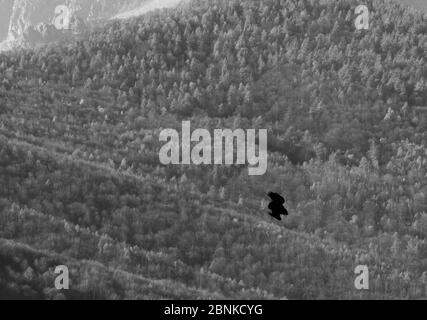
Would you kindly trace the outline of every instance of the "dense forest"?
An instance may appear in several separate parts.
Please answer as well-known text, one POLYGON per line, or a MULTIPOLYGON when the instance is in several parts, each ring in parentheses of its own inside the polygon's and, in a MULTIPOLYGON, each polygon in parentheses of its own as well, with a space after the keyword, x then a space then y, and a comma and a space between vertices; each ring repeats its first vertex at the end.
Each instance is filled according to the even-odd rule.
POLYGON ((365 0, 371 11, 370 30, 354 30, 356 0, 193 0, 174 10, 160 10, 131 20, 115 21, 76 40, 0 54, 0 298, 95 299, 185 298, 300 299, 426 299, 427 293, 427 18, 418 12, 386 0, 365 0), (191 120, 193 128, 268 128, 269 167, 266 176, 249 177, 246 168, 237 166, 160 166, 158 157, 161 128, 180 128, 182 120, 191 120), (285 195, 290 216, 282 223, 276 223, 267 215, 268 190, 285 195), (53 290, 54 266, 69 264, 72 290, 61 292, 53 290), (354 268, 361 264, 369 266, 371 287, 368 292, 354 289, 354 268))
POLYGON ((427 2, 426 2, 423 0, 399 0, 397 1, 403 4, 411 6, 414 8, 422 10, 427 11, 427 2))

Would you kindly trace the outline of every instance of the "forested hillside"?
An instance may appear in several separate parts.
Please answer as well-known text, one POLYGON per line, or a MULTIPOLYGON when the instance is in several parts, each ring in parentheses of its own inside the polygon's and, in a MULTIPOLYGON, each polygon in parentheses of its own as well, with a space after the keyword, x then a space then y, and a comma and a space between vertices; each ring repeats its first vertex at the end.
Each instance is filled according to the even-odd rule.
POLYGON ((427 12, 427 2, 423 0, 397 0, 401 3, 405 4, 409 6, 411 6, 416 9, 423 10, 426 12, 427 12))
POLYGON ((92 270, 86 277, 78 273, 74 291, 59 298, 90 297, 94 298, 191 297, 316 299, 321 298, 427 298, 427 111, 427 20, 422 14, 385 0, 364 1, 371 10, 370 30, 354 30, 356 0, 193 0, 176 10, 161 10, 130 20, 113 22, 82 40, 0 54, 0 221, 0 289, 0 297, 11 295, 26 298, 58 298, 50 281, 55 261, 67 261, 79 270, 92 270), (192 128, 268 128, 269 167, 266 176, 249 177, 246 168, 234 166, 161 166, 158 159, 160 129, 181 127, 181 120, 191 120, 192 128), (268 190, 285 195, 290 216, 281 224, 269 219, 266 208, 268 190), (370 270, 371 290, 362 292, 354 289, 354 267, 365 263, 370 270))
POLYGON ((0 47, 0 51, 9 50, 16 48, 33 48, 39 45, 69 39, 71 36, 75 38, 88 32, 112 19, 122 19, 140 15, 161 8, 173 8, 182 0, 69 0, 65 1, 61 0, 0 0, 0 47), (62 10, 65 4, 69 14, 64 14, 62 10))

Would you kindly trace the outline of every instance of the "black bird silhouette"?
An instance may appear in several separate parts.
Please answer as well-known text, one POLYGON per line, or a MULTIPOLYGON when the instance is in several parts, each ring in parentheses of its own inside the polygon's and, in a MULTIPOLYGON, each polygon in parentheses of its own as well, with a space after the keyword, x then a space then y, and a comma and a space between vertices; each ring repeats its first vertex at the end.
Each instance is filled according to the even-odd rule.
POLYGON ((284 206, 285 200, 283 197, 276 193, 271 192, 267 195, 271 198, 272 202, 268 205, 268 208, 272 211, 268 214, 274 218, 280 221, 282 220, 281 218, 282 214, 284 216, 288 216, 289 214, 287 210, 284 206))

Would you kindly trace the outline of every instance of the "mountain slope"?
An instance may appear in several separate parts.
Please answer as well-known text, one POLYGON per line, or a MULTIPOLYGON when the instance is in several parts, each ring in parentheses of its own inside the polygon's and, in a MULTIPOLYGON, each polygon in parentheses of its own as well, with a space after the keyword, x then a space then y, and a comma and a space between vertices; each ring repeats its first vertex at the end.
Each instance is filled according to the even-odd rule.
POLYGON ((9 23, 11 16, 13 8, 13 4, 14 0, 0 0, 0 9, 1 7, 0 14, 0 42, 4 41, 7 37, 9 27, 9 23))
POLYGON ((426 17, 403 7, 385 5, 386 1, 372 1, 375 21, 370 30, 358 31, 354 28, 354 1, 200 0, 178 10, 165 10, 123 21, 111 21, 106 27, 66 44, 0 54, 0 72, 5 76, 0 85, 0 180, 2 237, 29 244, 81 259, 89 258, 149 278, 177 280, 187 286, 219 293, 226 297, 311 299, 322 298, 425 298, 427 293, 427 213, 426 138, 427 118, 418 110, 427 103, 426 36, 426 17), (180 128, 182 120, 191 120, 192 128, 267 128, 269 133, 269 159, 267 175, 251 178, 243 166, 160 166, 158 157, 160 128, 180 128), (284 195, 290 215, 282 224, 269 220, 265 196, 270 189, 284 195), (360 264, 369 266, 372 289, 361 293, 354 288, 354 267, 360 264), (137 253, 127 258, 121 249, 134 247, 137 253), (155 253, 155 259, 145 260, 145 252, 155 253))
POLYGON ((156 0, 148 0, 144 5, 129 11, 123 12, 116 15, 111 18, 112 19, 125 19, 138 16, 157 9, 170 8, 177 6, 180 3, 186 1, 184 0, 164 0, 160 1, 156 0))
MULTIPOLYGON (((55 29, 52 25, 55 18, 55 8, 60 5, 64 4, 62 0, 2 0, 0 4, 2 8, 0 28, 0 42, 3 42, 0 47, 4 49, 8 49, 18 45, 23 46, 27 45, 32 46, 37 43, 48 42, 54 41, 60 37, 61 33, 56 30, 49 31, 58 33, 44 40, 42 36, 36 33, 42 33, 40 25, 51 26, 51 29, 55 29)), ((154 0, 121 0, 117 1, 107 0, 72 0, 67 3, 74 20, 78 19, 79 23, 89 25, 117 18, 122 19, 143 14, 156 9, 175 6, 180 2, 175 0, 164 1, 154 0)))
POLYGON ((165 280, 153 280, 115 268, 107 267, 101 263, 88 260, 75 260, 66 256, 42 250, 38 250, 18 242, 0 239, 0 296, 0 300, 18 299, 69 299, 76 300, 91 299, 95 300, 106 299, 139 299, 143 300, 162 299, 194 299, 203 297, 205 299, 223 299, 224 297, 191 288, 176 282, 165 280), (68 267, 70 272, 70 290, 63 290, 61 293, 52 288, 56 277, 54 270, 58 265, 64 265, 68 267))
POLYGON ((423 0, 393 0, 395 1, 412 7, 416 9, 423 10, 421 11, 427 12, 427 1, 423 0))

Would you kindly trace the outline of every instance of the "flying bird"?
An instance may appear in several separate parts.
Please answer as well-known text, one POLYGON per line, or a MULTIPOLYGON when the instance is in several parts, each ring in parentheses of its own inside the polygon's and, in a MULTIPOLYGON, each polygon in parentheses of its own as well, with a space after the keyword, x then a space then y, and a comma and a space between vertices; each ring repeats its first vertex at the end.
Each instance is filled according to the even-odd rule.
POLYGON ((281 216, 288 216, 289 214, 287 210, 284 206, 285 200, 283 197, 276 193, 271 192, 267 195, 271 198, 272 202, 268 205, 268 208, 272 211, 268 214, 272 217, 280 221, 282 220, 281 216))

